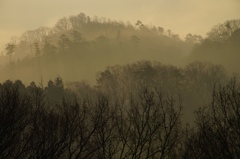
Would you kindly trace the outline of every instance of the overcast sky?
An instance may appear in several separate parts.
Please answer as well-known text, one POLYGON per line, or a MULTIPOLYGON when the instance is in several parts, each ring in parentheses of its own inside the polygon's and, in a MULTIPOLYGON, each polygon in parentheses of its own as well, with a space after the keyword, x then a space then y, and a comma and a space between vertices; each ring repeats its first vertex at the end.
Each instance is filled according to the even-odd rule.
POLYGON ((183 37, 185 34, 189 33, 199 34, 204 36, 209 29, 214 25, 230 19, 240 19, 240 0, 0 0, 0 48, 13 36, 18 36, 22 33, 27 30, 35 29, 41 26, 53 26, 56 21, 61 18, 66 16, 67 17, 71 15, 76 15, 82 12, 91 17, 96 16, 109 18, 115 20, 129 21, 134 24, 137 20, 141 20, 145 24, 159 26, 169 29, 183 37))

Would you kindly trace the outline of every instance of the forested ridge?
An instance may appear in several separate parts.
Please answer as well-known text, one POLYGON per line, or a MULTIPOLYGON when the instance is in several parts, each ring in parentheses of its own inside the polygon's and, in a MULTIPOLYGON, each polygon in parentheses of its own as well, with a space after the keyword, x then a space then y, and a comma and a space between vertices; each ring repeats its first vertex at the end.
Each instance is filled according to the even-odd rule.
POLYGON ((77 81, 86 80, 92 84, 96 84, 95 78, 97 73, 109 66, 119 64, 125 64, 143 60, 158 61, 164 64, 170 64, 178 66, 183 66, 196 60, 207 61, 216 64, 221 64, 230 72, 238 73, 239 43, 239 34, 240 22, 238 19, 234 20, 230 20, 215 26, 209 31, 206 38, 190 33, 181 39, 179 35, 171 31, 160 26, 147 25, 140 21, 135 22, 134 24, 111 20, 104 18, 95 17, 91 18, 83 13, 78 14, 80 15, 61 18, 53 28, 43 27, 33 30, 27 31, 17 38, 13 38, 6 46, 5 53, 7 55, 0 58, 6 63, 0 67, 1 74, 5 74, 1 79, 2 82, 8 79, 16 80, 21 79, 26 84, 30 83, 32 80, 40 82, 42 77, 45 85, 48 80, 59 75, 68 81, 77 81), (34 79, 29 80, 29 76, 34 79))
POLYGON ((177 34, 164 28, 145 24, 139 20, 133 24, 96 17, 91 18, 83 13, 60 19, 53 28, 41 27, 34 30, 26 31, 21 37, 15 38, 5 46, 5 56, 0 57, 4 64, 0 66, 0 158, 9 159, 55 159, 130 158, 134 159, 145 158, 154 158, 169 159, 176 158, 191 159, 222 158, 237 159, 240 155, 240 84, 239 80, 240 34, 240 19, 227 21, 212 27, 206 37, 189 33, 184 39, 177 34))

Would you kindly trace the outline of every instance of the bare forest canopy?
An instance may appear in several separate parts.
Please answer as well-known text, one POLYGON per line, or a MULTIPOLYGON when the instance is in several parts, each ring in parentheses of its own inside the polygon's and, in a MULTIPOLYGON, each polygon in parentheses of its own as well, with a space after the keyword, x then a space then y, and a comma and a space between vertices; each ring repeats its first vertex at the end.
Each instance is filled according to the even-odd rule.
POLYGON ((82 82, 69 83, 65 85, 61 77, 49 81, 46 87, 33 83, 26 86, 19 80, 13 82, 8 80, 0 84, 0 157, 6 159, 42 158, 47 159, 72 159, 111 158, 115 159, 131 158, 136 159, 143 158, 150 159, 154 158, 171 159, 186 159, 227 158, 238 159, 240 154, 240 129, 239 125, 240 117, 240 82, 235 78, 227 79, 223 82, 219 82, 213 85, 214 80, 219 80, 218 73, 224 74, 219 66, 197 63, 192 64, 184 71, 189 74, 191 79, 185 82, 177 79, 189 78, 180 76, 179 70, 172 66, 165 66, 146 62, 120 67, 112 67, 103 72, 98 79, 98 87, 92 87, 82 82), (160 83, 148 80, 147 73, 165 78, 170 77, 170 81, 165 80, 160 83), (184 122, 189 115, 194 115, 190 125, 184 122), (204 99, 209 99, 208 104, 196 107, 204 99), (174 95, 175 89, 179 90, 184 98, 174 95), (133 69, 136 74, 128 76, 133 69), (189 111, 191 107, 195 109, 195 113, 189 111), (169 87, 170 95, 164 88, 169 87), (117 80, 126 79, 122 83, 117 80), (155 75, 154 71, 161 72, 155 75), (212 71, 217 71, 215 76, 212 71), (192 104, 191 99, 196 99, 192 104), (143 77, 143 81, 137 79, 143 77))
POLYGON ((239 64, 238 60, 240 55, 240 19, 230 20, 212 27, 205 38, 199 35, 195 35, 190 33, 183 39, 177 34, 165 28, 145 24, 139 20, 133 24, 103 18, 95 17, 91 18, 83 13, 81 13, 75 16, 65 17, 59 20, 53 28, 43 27, 33 30, 27 31, 17 38, 14 38, 8 43, 3 51, 5 55, 0 57, 0 81, 4 81, 8 79, 14 80, 21 79, 24 83, 29 84, 32 80, 42 82, 46 85, 47 80, 52 79, 58 75, 67 81, 78 81, 85 80, 92 84, 96 84, 96 74, 104 69, 108 66, 121 65, 143 60, 155 61, 159 61, 164 64, 171 64, 177 66, 183 66, 196 60, 209 62, 223 65, 230 73, 234 72, 239 73, 239 64))

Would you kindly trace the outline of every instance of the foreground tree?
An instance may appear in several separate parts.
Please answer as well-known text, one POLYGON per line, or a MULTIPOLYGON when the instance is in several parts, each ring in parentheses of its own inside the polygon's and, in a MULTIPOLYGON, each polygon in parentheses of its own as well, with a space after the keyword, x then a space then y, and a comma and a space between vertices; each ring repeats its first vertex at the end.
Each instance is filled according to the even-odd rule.
POLYGON ((185 147, 185 151, 184 158, 200 158, 198 159, 206 158, 213 159, 218 158, 231 159, 235 159, 239 158, 240 152, 240 97, 240 85, 233 79, 225 86, 219 85, 214 89, 212 103, 210 107, 202 108, 197 111, 196 128, 192 133, 188 134, 188 138, 185 147))
POLYGON ((27 154, 26 153, 27 149, 26 145, 29 143, 29 139, 31 135, 32 134, 28 132, 28 125, 30 122, 30 116, 29 118, 31 105, 30 100, 27 96, 21 95, 19 91, 18 86, 14 85, 11 81, 7 81, 0 86, 0 158, 6 158, 4 159, 13 158, 20 158, 27 154))
POLYGON ((128 106, 124 108, 124 105, 119 104, 118 108, 116 124, 118 129, 120 144, 119 143, 120 150, 118 158, 131 158, 135 159, 140 158, 176 158, 180 134, 180 117, 182 110, 181 102, 177 102, 171 98, 165 97, 162 93, 158 92, 149 91, 148 89, 143 89, 137 96, 136 98, 132 97, 128 106), (125 113, 124 109, 128 109, 125 113))

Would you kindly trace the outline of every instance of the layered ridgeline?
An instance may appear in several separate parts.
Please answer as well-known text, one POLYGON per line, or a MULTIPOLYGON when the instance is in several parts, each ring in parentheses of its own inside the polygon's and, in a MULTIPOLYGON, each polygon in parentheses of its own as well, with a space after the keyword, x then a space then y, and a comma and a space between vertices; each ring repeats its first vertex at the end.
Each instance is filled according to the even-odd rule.
POLYGON ((41 27, 35 30, 27 31, 18 38, 7 44, 5 51, 7 56, 1 58, 1 62, 5 59, 6 65, 1 65, 0 70, 1 75, 0 80, 12 79, 13 80, 20 79, 25 83, 29 84, 32 80, 37 81, 43 80, 45 84, 48 79, 52 79, 58 75, 62 77, 67 81, 73 81, 86 80, 92 84, 96 83, 95 79, 96 73, 103 70, 106 66, 120 64, 125 64, 141 60, 150 60, 159 61, 164 64, 173 64, 178 66, 196 60, 203 60, 225 65, 231 71, 236 71, 239 48, 239 30, 240 24, 239 20, 232 20, 216 26, 209 32, 205 39, 198 35, 187 34, 184 40, 170 30, 155 26, 148 26, 139 21, 134 24, 111 20, 97 17, 91 18, 82 13, 78 15, 62 18, 57 22, 53 28, 41 27))
POLYGON ((0 60, 6 60, 0 69, 0 89, 0 130, 1 144, 0 158, 187 158, 237 158, 240 154, 239 126, 240 116, 239 110, 240 96, 240 84, 236 77, 230 79, 229 72, 239 72, 240 34, 240 20, 231 20, 213 27, 204 39, 198 35, 188 34, 183 41, 178 35, 161 27, 148 26, 139 21, 135 24, 112 21, 101 18, 91 18, 81 13, 76 16, 60 19, 53 28, 42 27, 32 31, 25 32, 22 36, 7 44, 5 51, 6 56, 0 58, 0 60), (185 122, 191 123, 186 127, 185 122))
MULTIPOLYGON (((180 39, 178 35, 161 27, 148 26, 139 21, 134 24, 126 23, 97 17, 91 18, 82 13, 78 15, 63 18, 58 21, 53 28, 41 27, 35 30, 27 31, 20 37, 15 40, 14 49, 5 50, 11 57, 5 56, 8 66, 1 69, 1 74, 5 75, 4 77, 0 76, 2 81, 8 79, 21 79, 25 82, 29 83, 29 76, 31 80, 40 81, 41 77, 46 81, 51 78, 52 79, 58 75, 62 77, 66 80, 87 80, 94 84, 96 73, 102 70, 109 65, 124 64, 144 59, 149 60, 157 60, 166 63, 171 63, 178 64, 182 62, 183 57, 189 50, 189 48, 193 45, 180 39)), ((196 35, 195 37, 202 38, 196 35)), ((9 43, 11 48, 12 43, 9 43)))

